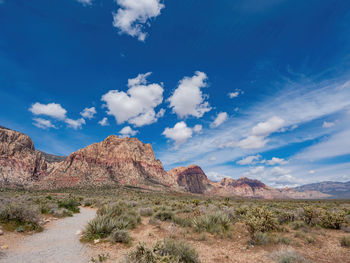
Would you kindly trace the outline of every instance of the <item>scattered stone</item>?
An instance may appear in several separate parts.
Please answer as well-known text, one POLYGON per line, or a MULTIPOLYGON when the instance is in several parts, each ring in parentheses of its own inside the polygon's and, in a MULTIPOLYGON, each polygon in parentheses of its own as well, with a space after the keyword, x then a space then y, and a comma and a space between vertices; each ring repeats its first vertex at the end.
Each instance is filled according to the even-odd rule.
POLYGON ((0 235, 3 235, 4 233, 2 229, 0 229, 0 235))
POLYGON ((82 233, 81 229, 80 231, 79 229, 76 233, 76 235, 81 235, 82 233))
POLYGON ((8 249, 8 245, 4 245, 0 247, 2 250, 8 249))
POLYGON ((94 244, 96 244, 100 242, 100 239, 95 239, 94 242, 94 244))

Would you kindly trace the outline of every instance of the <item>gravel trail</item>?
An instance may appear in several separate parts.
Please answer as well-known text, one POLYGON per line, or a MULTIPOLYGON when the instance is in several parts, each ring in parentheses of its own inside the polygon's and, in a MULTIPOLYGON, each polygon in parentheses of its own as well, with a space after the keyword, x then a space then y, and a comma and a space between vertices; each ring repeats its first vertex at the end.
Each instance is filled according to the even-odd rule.
POLYGON ((88 221, 94 218, 96 214, 96 210, 85 208, 81 208, 80 213, 73 216, 51 222, 43 232, 34 234, 25 238, 13 247, 10 247, 5 256, 0 259, 0 262, 13 263, 76 263, 84 263, 89 262, 90 259, 86 257, 88 247, 84 246, 79 240, 79 235, 77 235, 77 231, 83 229, 88 221))

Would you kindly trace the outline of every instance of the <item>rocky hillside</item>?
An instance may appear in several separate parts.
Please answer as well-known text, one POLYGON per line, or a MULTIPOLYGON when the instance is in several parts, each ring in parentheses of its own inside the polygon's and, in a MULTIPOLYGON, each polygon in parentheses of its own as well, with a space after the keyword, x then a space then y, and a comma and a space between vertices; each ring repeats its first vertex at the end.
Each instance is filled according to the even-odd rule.
POLYGON ((326 181, 324 182, 309 184, 294 188, 296 190, 300 192, 309 191, 317 191, 322 193, 327 194, 332 196, 332 198, 350 198, 350 181, 346 182, 338 182, 326 181))
POLYGON ((235 180, 231 178, 225 178, 220 182, 211 182, 199 166, 193 165, 186 167, 179 167, 166 172, 159 160, 155 158, 154 152, 150 144, 145 144, 135 138, 122 138, 112 135, 101 142, 90 145, 71 154, 67 157, 62 157, 51 155, 35 150, 32 140, 26 135, 15 131, 0 127, 0 187, 25 187, 47 189, 73 187, 114 186, 129 186, 162 191, 174 191, 213 195, 250 197, 257 198, 319 198, 328 197, 328 195, 312 190, 301 191, 294 189, 286 189, 280 190, 269 187, 257 180, 242 178, 235 180))

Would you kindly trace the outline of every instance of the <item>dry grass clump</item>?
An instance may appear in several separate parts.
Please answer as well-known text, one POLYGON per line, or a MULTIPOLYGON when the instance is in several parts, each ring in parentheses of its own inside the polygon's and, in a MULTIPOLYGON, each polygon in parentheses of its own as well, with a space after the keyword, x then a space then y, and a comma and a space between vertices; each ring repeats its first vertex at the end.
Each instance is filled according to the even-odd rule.
POLYGON ((283 249, 273 252, 270 256, 275 262, 282 263, 307 263, 308 261, 301 255, 292 249, 290 248, 288 249, 283 249))
POLYGON ((141 216, 146 216, 148 217, 153 215, 154 211, 152 208, 148 207, 146 208, 141 208, 140 207, 139 212, 141 216))
POLYGON ((231 221, 229 216, 225 213, 218 211, 219 212, 214 212, 197 217, 193 219, 193 226, 196 232, 201 232, 205 231, 214 234, 226 233, 230 229, 230 225, 231 221))
POLYGON ((24 232, 27 231, 34 231, 32 230, 38 231, 42 230, 41 226, 39 225, 40 217, 39 218, 40 212, 38 207, 33 205, 28 205, 21 202, 15 203, 13 201, 1 207, 0 208, 0 221, 4 226, 4 228, 10 231, 24 232))
POLYGON ((342 247, 346 247, 350 248, 350 236, 344 236, 340 239, 340 243, 342 247))
POLYGON ((127 240, 129 241, 124 232, 119 232, 116 230, 121 230, 132 229, 136 227, 141 221, 139 213, 135 211, 132 207, 120 202, 121 203, 114 203, 109 205, 105 205, 100 208, 97 213, 97 217, 88 223, 83 235, 83 240, 91 241, 95 239, 105 238, 109 236, 110 240, 114 240, 114 242, 119 242, 126 243, 123 241, 127 240))
POLYGON ((119 242, 119 243, 130 244, 132 240, 132 239, 129 234, 128 231, 121 229, 114 229, 109 236, 109 240, 114 243, 119 242))
POLYGON ((154 216, 154 218, 159 219, 157 220, 165 221, 172 220, 174 217, 174 213, 172 211, 164 210, 160 210, 162 211, 158 211, 154 216))
POLYGON ((124 263, 157 263, 161 262, 178 263, 200 263, 197 252, 186 243, 182 241, 177 241, 173 239, 166 239, 161 242, 157 242, 155 246, 149 249, 145 244, 140 244, 124 258, 121 262, 124 263))

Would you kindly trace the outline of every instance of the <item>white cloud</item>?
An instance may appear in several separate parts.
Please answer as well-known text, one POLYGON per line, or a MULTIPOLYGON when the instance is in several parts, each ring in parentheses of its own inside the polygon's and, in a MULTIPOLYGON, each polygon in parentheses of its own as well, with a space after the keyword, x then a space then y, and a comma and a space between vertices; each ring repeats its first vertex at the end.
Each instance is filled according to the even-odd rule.
POLYGON ((144 41, 148 33, 143 32, 145 25, 149 25, 149 20, 156 17, 160 15, 162 9, 165 7, 161 0, 116 0, 117 4, 121 7, 117 11, 117 13, 113 13, 113 26, 119 29, 120 33, 124 33, 129 35, 133 37, 137 37, 139 41, 144 41))
POLYGON ((272 133, 277 131, 282 128, 285 122, 283 119, 277 116, 275 116, 270 118, 265 122, 261 122, 252 128, 252 135, 249 136, 242 140, 238 142, 237 146, 238 146, 244 149, 256 149, 265 147, 265 146, 268 141, 266 138, 268 136, 272 133))
POLYGON ((129 126, 124 127, 122 130, 121 129, 119 133, 123 136, 128 136, 128 137, 136 135, 138 132, 139 131, 134 130, 129 126))
POLYGON ((114 116, 118 124, 128 122, 138 127, 150 124, 156 122, 158 118, 164 115, 164 109, 161 109, 156 115, 155 111, 155 107, 162 103, 163 97, 163 87, 159 84, 147 84, 146 78, 152 73, 148 73, 144 74, 139 74, 136 78, 127 80, 129 89, 125 92, 116 90, 112 90, 102 96, 102 101, 105 101, 108 109, 107 113, 114 116))
POLYGON ((109 122, 107 117, 104 117, 103 119, 98 122, 98 124, 100 124, 102 126, 109 126, 109 122))
POLYGON ((242 159, 238 161, 237 160, 237 164, 244 165, 257 163, 255 162, 257 161, 262 157, 259 155, 255 155, 253 156, 248 156, 243 159, 242 159))
POLYGON ((219 127, 222 124, 228 119, 228 114, 226 112, 222 112, 218 114, 214 121, 210 126, 213 128, 219 127))
POLYGON ((86 108, 80 113, 82 117, 84 117, 86 119, 92 119, 96 113, 96 111, 95 107, 90 107, 92 108, 86 108))
POLYGON ((29 111, 33 113, 35 115, 45 115, 54 118, 58 119, 63 120, 66 118, 66 114, 67 112, 61 105, 56 103, 42 104, 37 102, 37 103, 32 104, 32 105, 29 109, 29 111))
POLYGON ((82 118, 75 120, 68 118, 66 118, 65 121, 67 123, 68 127, 75 129, 75 130, 80 129, 82 128, 82 124, 83 125, 86 123, 84 119, 82 118))
POLYGON ((215 182, 217 182, 224 178, 225 177, 226 177, 225 175, 215 172, 209 172, 205 175, 207 175, 209 179, 215 182))
POLYGON ((254 167, 250 168, 250 174, 254 175, 263 173, 265 169, 265 167, 263 166, 256 166, 258 167, 254 167))
POLYGON ((211 156, 209 160, 212 161, 216 161, 216 157, 214 156, 212 156, 212 158, 211 156))
POLYGON ((187 126, 185 122, 181 121, 181 122, 176 123, 174 127, 172 128, 165 128, 165 129, 162 134, 167 138, 171 139, 174 141, 175 147, 177 147, 181 144, 185 143, 188 139, 192 137, 193 130, 187 126))
POLYGON ((54 126, 50 120, 48 120, 40 118, 34 118, 33 121, 34 119, 33 125, 34 125, 39 128, 43 129, 56 128, 55 125, 54 126))
POLYGON ((208 96, 202 94, 201 88, 207 87, 207 76, 204 72, 196 71, 194 77, 186 77, 182 79, 170 98, 168 100, 173 111, 175 113, 181 118, 189 116, 193 116, 198 118, 202 117, 205 113, 210 111, 212 109, 206 99, 208 96))
POLYGON ((330 122, 324 121, 322 127, 325 128, 330 128, 334 126, 336 124, 334 122, 330 122))
POLYGON ((277 116, 274 116, 270 118, 265 122, 261 122, 256 125, 252 130, 252 134, 256 136, 261 136, 265 137, 269 135, 274 132, 278 131, 281 127, 282 128, 285 122, 286 121, 277 116))
POLYGON ((229 98, 232 99, 237 97, 244 92, 240 91, 242 90, 237 89, 236 91, 228 93, 229 98))
POLYGON ((202 127, 203 129, 202 125, 197 124, 197 125, 194 126, 193 131, 193 132, 197 133, 201 133, 202 131, 202 127))
POLYGON ((92 5, 92 2, 94 1, 90 0, 78 0, 76 1, 82 4, 82 5, 87 6, 92 5))
POLYGON ((276 164, 280 165, 288 163, 288 161, 284 160, 286 159, 274 157, 270 160, 269 160, 265 162, 269 165, 278 165, 276 164))

